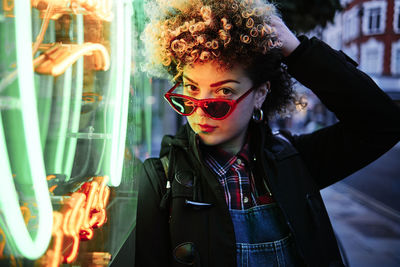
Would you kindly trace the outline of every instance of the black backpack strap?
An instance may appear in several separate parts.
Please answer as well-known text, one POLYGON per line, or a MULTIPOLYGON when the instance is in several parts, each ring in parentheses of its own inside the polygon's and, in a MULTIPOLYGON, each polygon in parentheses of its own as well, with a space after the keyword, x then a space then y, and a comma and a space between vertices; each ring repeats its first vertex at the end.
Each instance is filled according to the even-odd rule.
POLYGON ((161 162, 162 163, 165 175, 166 178, 167 176, 167 182, 166 187, 167 189, 171 187, 170 181, 168 177, 169 177, 168 174, 169 164, 169 160, 167 156, 162 156, 164 157, 160 158, 161 162))
POLYGON ((168 173, 169 161, 167 156, 161 158, 150 158, 145 161, 143 165, 153 186, 155 191, 159 193, 160 201, 160 208, 165 211, 169 205, 169 202, 171 194, 171 183, 168 178, 168 173))

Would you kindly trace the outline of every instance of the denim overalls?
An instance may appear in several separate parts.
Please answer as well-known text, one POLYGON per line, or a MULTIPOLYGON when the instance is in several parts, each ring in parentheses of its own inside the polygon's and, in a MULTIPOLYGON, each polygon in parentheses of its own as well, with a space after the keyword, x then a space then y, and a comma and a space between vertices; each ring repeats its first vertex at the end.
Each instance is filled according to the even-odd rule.
POLYGON ((250 267, 301 266, 293 238, 287 226, 286 222, 280 209, 276 203, 264 204, 266 205, 255 206, 249 209, 243 210, 237 210, 231 209, 230 212, 234 227, 236 239, 237 259, 237 267, 250 267))

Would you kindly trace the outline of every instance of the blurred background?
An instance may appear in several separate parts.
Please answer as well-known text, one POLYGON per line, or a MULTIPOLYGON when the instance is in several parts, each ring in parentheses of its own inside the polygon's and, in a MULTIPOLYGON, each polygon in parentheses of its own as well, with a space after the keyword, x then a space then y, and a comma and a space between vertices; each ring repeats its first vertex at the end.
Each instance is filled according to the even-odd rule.
MULTIPOLYGON (((139 37, 146 22, 143 0, 0 0, 0 262, 0 266, 108 266, 136 224, 136 166, 146 158, 158 156, 162 135, 175 133, 186 120, 176 114, 163 99, 163 95, 172 85, 169 81, 146 76, 139 67, 146 60, 140 52, 143 45, 139 37)), ((344 51, 395 101, 400 105, 400 0, 286 0, 276 1, 284 20, 295 33, 318 37, 336 49, 344 51)), ((399 144, 374 163, 322 192, 348 266, 400 266, 400 146, 399 144)), ((287 129, 297 134, 308 133, 336 122, 336 118, 308 89, 297 83, 295 88, 308 107, 289 115, 273 118, 270 123, 274 130, 287 129)))

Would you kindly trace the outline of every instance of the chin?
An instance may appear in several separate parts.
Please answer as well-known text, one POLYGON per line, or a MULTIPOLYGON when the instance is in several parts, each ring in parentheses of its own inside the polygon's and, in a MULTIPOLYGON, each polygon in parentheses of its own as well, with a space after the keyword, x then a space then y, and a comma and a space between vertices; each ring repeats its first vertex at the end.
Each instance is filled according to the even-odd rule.
POLYGON ((198 133, 199 136, 201 141, 206 145, 212 146, 217 145, 218 145, 224 142, 224 140, 222 140, 219 138, 206 133, 200 133, 202 132, 198 133))

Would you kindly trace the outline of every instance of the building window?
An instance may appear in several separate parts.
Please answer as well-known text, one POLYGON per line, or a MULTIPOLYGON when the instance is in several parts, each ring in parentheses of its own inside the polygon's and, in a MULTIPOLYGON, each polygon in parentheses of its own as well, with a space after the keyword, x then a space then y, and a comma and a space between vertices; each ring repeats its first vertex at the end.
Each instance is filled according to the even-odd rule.
POLYGON ((398 0, 396 0, 394 4, 394 14, 393 19, 394 17, 393 24, 393 28, 396 33, 400 33, 400 1, 398 0))
POLYGON ((359 62, 358 49, 357 45, 353 43, 349 46, 347 46, 343 47, 343 51, 352 59, 357 62, 359 62))
POLYGON ((378 41, 373 38, 371 38, 365 43, 361 45, 361 49, 360 68, 367 73, 372 74, 382 74, 383 70, 384 49, 384 45, 383 43, 378 41))
POLYGON ((392 43, 391 66, 391 73, 394 75, 400 75, 400 40, 399 40, 396 42, 392 43))
POLYGON ((368 20, 368 29, 370 32, 374 32, 379 31, 380 27, 381 13, 381 8, 379 7, 375 8, 370 9, 368 20))
POLYGON ((376 73, 378 72, 377 68, 378 62, 378 49, 376 48, 369 48, 368 50, 367 48, 366 54, 364 58, 365 61, 363 66, 365 71, 371 73, 376 73))
POLYGON ((344 41, 347 42, 353 40, 359 36, 359 15, 358 17, 359 10, 358 6, 356 6, 344 13, 344 24, 343 33, 344 41))
POLYGON ((384 33, 385 29, 386 15, 386 9, 387 5, 386 1, 368 1, 370 2, 365 2, 363 5, 364 10, 363 25, 363 33, 367 35, 384 33))
POLYGON ((394 70, 396 74, 399 74, 400 72, 400 49, 397 49, 395 53, 395 70, 394 70))

